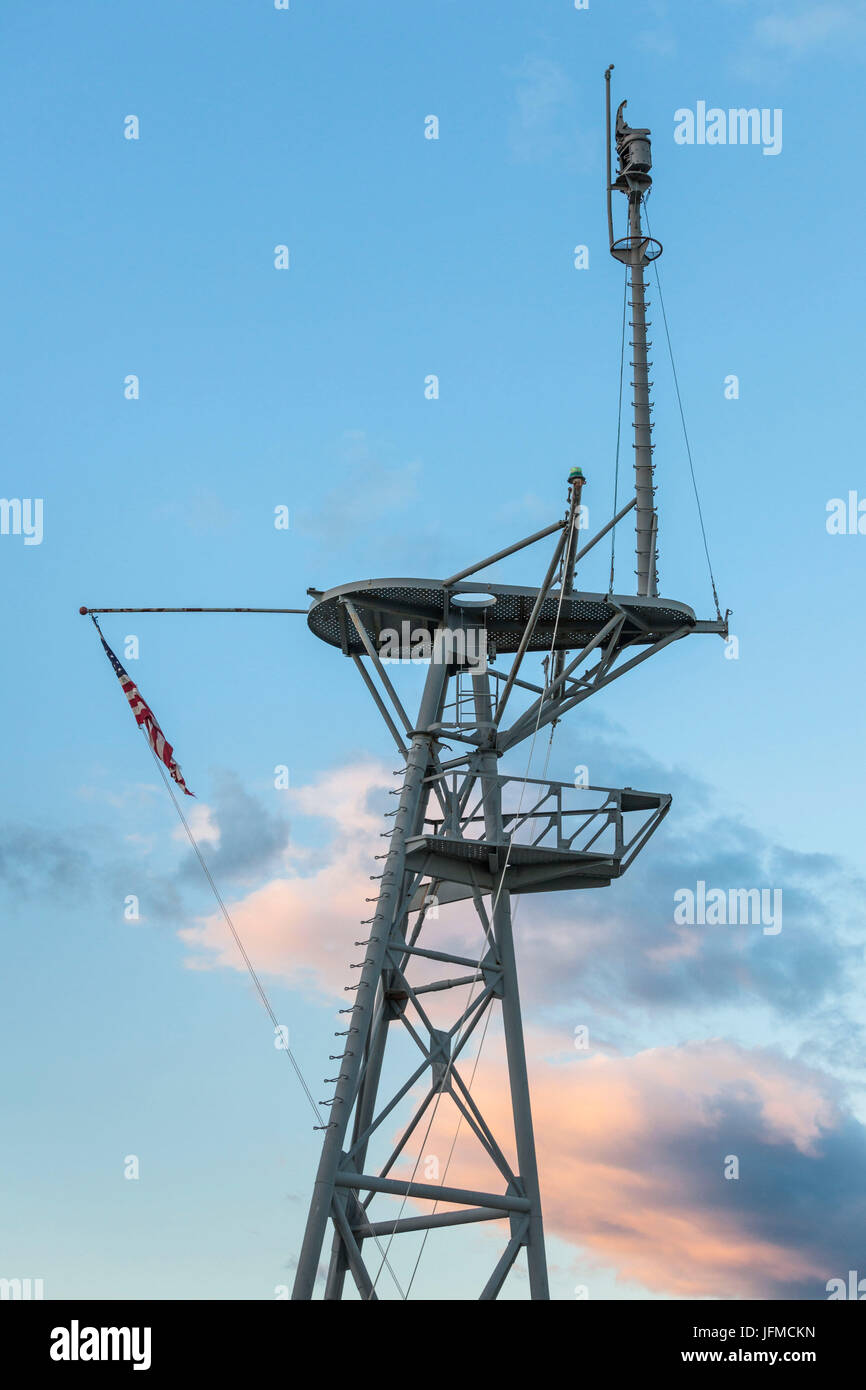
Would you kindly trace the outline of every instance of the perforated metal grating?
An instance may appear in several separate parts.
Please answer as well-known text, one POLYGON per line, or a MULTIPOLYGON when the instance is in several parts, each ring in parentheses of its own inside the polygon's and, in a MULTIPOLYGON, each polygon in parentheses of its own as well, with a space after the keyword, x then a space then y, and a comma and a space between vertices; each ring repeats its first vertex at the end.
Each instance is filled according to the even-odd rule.
POLYGON ((486 864, 491 853, 498 852, 504 861, 507 854, 509 863, 516 865, 572 865, 575 869, 588 865, 594 868, 600 864, 613 862, 614 856, 609 853, 604 853, 560 850, 543 846, 535 846, 504 842, 455 840, 447 837, 426 836, 414 837, 407 841, 407 852, 417 857, 420 851, 436 854, 447 858, 482 864, 486 864))
MULTIPOLYGON (((432 634, 445 612, 446 589, 436 580, 395 579, 365 580, 329 590, 314 603, 308 614, 309 628, 321 639, 352 654, 363 654, 364 646, 339 598, 349 598, 354 605, 372 643, 378 650, 382 628, 401 630, 401 624, 406 621, 414 632, 424 628, 432 634)), ((628 615, 622 639, 647 644, 681 626, 693 627, 696 615, 687 605, 667 600, 615 595, 611 603, 606 595, 578 592, 561 600, 556 590, 544 601, 528 651, 550 651, 555 627, 556 631, 555 649, 579 649, 622 609, 628 615)), ((497 603, 487 610, 482 625, 487 627, 488 641, 499 653, 516 651, 537 597, 537 589, 512 586, 460 583, 451 591, 495 594, 497 603)), ((449 627, 478 626, 476 615, 468 616, 451 609, 449 627)))

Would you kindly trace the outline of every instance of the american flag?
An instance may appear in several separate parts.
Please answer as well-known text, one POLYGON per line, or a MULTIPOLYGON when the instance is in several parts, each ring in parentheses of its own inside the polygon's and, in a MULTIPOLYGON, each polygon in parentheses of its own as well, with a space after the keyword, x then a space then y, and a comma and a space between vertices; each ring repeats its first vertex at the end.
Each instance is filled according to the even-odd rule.
POLYGON ((179 766, 174 758, 173 749, 166 739, 160 728, 152 711, 104 638, 98 624, 91 614, 106 654, 117 676, 139 726, 143 728, 150 746, 155 754, 165 766, 174 782, 189 796, 195 796, 187 787, 179 766))

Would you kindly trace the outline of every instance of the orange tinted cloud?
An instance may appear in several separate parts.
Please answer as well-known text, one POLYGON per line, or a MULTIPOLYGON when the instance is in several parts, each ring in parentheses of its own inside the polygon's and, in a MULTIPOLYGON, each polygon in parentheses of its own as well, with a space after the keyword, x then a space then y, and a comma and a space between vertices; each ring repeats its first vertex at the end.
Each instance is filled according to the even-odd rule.
MULTIPOLYGON (((628 1057, 584 1056, 564 1064, 548 1061, 536 1042, 532 1078, 533 1113, 547 1231, 582 1247, 585 1264, 575 1264, 575 1280, 592 1286, 593 1266, 615 1267, 620 1277, 655 1292, 681 1297, 774 1297, 787 1284, 813 1283, 817 1294, 833 1270, 826 1260, 797 1246, 780 1221, 774 1234, 758 1230, 749 1181, 769 1160, 795 1151, 804 1162, 820 1163, 823 1137, 837 1127, 840 1117, 821 1077, 766 1050, 746 1050, 719 1039, 677 1047, 652 1049, 628 1057), (740 1181, 724 1178, 725 1159, 733 1151, 742 1163, 740 1181)), ((501 1071, 483 1060, 473 1090, 497 1138, 512 1133, 501 1071)), ((483 1186, 490 1178, 489 1164, 467 1135, 462 1136, 449 1178, 465 1186, 483 1186)))
MULTIPOLYGON (((294 810, 332 822, 334 836, 324 853, 306 848, 287 847, 284 874, 227 906, 257 972, 279 976, 292 986, 339 994, 349 977, 349 961, 359 958, 353 942, 366 934, 359 920, 375 909, 363 900, 375 895, 376 884, 369 877, 380 869, 373 856, 382 852, 379 834, 383 823, 381 813, 369 808, 371 794, 391 789, 396 783, 388 767, 371 761, 329 771, 311 785, 287 793, 294 810)), ((194 967, 223 966, 242 971, 246 968, 220 914, 214 913, 178 935, 197 952, 187 963, 194 967)))
MULTIPOLYGON (((622 1278, 654 1292, 683 1297, 772 1297, 797 1284, 819 1287, 834 1271, 816 1250, 821 1241, 797 1241, 783 1221, 766 1220, 751 1204, 749 1181, 780 1159, 794 1154, 805 1164, 821 1163, 822 1141, 840 1122, 824 1078, 767 1050, 743 1049, 722 1039, 647 1050, 632 1056, 569 1055, 570 1061, 551 1060, 562 1048, 562 1037, 531 1036, 533 1106, 547 1230, 581 1249, 574 1280, 591 1286, 594 1267, 614 1267, 622 1278), (734 1152, 743 1164, 739 1182, 724 1179, 724 1159, 734 1152)), ((257 970, 282 977, 291 985, 342 998, 350 961, 363 955, 352 943, 367 934, 359 918, 373 914, 375 855, 383 851, 381 810, 371 809, 370 797, 397 785, 387 765, 367 762, 328 772, 313 785, 289 793, 296 813, 327 817, 334 837, 325 850, 287 848, 284 874, 229 906, 236 925, 257 970)), ((505 1074, 493 1028, 472 1090, 506 1153, 512 1152, 505 1074)), ((180 934, 197 951, 189 963, 244 968, 221 918, 215 914, 180 934)), ((487 1160, 463 1128, 448 1179, 460 1186, 498 1186, 487 1160)), ((479 942, 477 923, 463 905, 444 909, 434 929, 442 947, 463 950, 479 942)), ((587 941, 556 923, 546 924, 547 949, 561 963, 587 949, 587 941)), ((457 1115, 446 1101, 425 1152, 447 1152, 457 1115)))

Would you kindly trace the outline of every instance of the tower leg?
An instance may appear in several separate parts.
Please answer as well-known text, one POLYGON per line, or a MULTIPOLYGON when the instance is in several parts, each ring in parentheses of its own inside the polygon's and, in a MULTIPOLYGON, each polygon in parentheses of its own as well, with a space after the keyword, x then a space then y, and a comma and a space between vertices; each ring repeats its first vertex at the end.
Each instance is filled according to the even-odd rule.
POLYGON ((385 866, 371 938, 358 987, 351 1025, 359 1030, 349 1036, 331 1109, 331 1120, 326 1130, 292 1294, 294 1300, 312 1299, 327 1227, 334 1203, 335 1179, 343 1149, 350 1116, 358 1093, 362 1064, 367 1048, 376 996, 394 921, 401 909, 400 898, 404 875, 406 838, 418 829, 423 819, 425 800, 424 778, 430 763, 435 734, 427 731, 438 721, 447 680, 447 666, 431 660, 422 698, 417 727, 408 753, 406 771, 385 866))
POLYGON ((526 1244, 531 1299, 536 1300, 549 1300, 549 1290, 536 1155, 514 948, 509 894, 503 889, 493 915, 494 935, 503 972, 502 1010, 519 1175, 530 1206, 528 1235, 526 1244))
MULTIPOLYGON (((537 1165, 511 917, 510 894, 503 888, 493 898, 493 931, 503 975, 502 1011, 519 1176, 530 1205, 527 1252, 531 1299, 549 1300, 549 1290, 537 1165)), ((480 758, 486 836, 496 843, 503 843, 501 789, 496 777, 498 760, 492 749, 480 758)), ((487 725, 492 729, 492 710, 488 675, 473 676, 477 722, 480 729, 487 725)))
MULTIPOLYGON (((350 1272, 363 1299, 376 1298, 375 1285, 362 1258, 361 1245, 368 1239, 405 1230, 477 1220, 478 1205, 501 1217, 511 1212, 511 1237, 480 1298, 496 1298, 522 1247, 527 1249, 531 1299, 549 1299, 541 1208, 514 949, 509 892, 497 884, 492 888, 488 946, 496 981, 482 992, 472 1026, 497 997, 501 999, 517 1163, 512 1169, 457 1073, 455 1099, 505 1179, 506 1190, 486 1194, 411 1180, 404 1189, 387 1174, 432 1097, 450 1089, 448 1055, 474 1005, 464 1004, 450 1032, 433 1026, 420 1001, 426 989, 465 988, 466 978, 450 978, 420 985, 416 996, 404 973, 412 951, 451 966, 459 957, 436 951, 435 939, 420 949, 415 942, 422 918, 407 947, 408 895, 417 892, 420 877, 417 864, 407 869, 407 839, 423 833, 430 789, 429 773, 439 776, 436 746, 449 675, 446 663, 433 661, 429 669, 416 730, 412 740, 374 919, 332 1107, 332 1120, 326 1132, 293 1291, 294 1300, 311 1299, 330 1222, 334 1229, 324 1298, 339 1300, 350 1272), (392 1015, 400 1018, 410 995, 422 1027, 430 1029, 431 1088, 380 1175, 365 1172, 369 1137, 413 1082, 412 1077, 384 1108, 377 1097, 392 1015), (430 1213, 389 1223, 367 1222, 359 1195, 366 1189, 468 1206, 469 1212, 430 1213), (465 1092, 468 1109, 458 1099, 465 1092)), ((470 761, 461 798, 464 808, 472 786, 480 790, 486 837, 506 867, 502 807, 488 677, 474 675, 475 724, 482 741, 470 761)))
MULTIPOLYGON (((356 1106, 352 1135, 352 1141, 357 1169, 362 1171, 367 1150, 367 1144, 355 1148, 358 1138, 366 1129, 373 1115, 389 1027, 389 1022, 383 1000, 381 1013, 374 1021, 356 1106)), ((325 1291, 325 1300, 339 1300, 342 1296, 346 1275, 349 1271, 349 1265, 344 1244, 338 1232, 335 1232, 325 1291)), ((361 1249, 363 1238, 357 1237, 357 1244, 361 1249)))

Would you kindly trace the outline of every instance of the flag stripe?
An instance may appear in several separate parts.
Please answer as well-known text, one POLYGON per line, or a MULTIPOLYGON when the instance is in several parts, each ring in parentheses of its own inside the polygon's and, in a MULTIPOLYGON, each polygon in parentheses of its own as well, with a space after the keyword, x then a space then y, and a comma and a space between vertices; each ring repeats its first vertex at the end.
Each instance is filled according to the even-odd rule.
POLYGON ((165 766, 175 783, 189 796, 194 796, 185 783, 181 770, 174 757, 173 748, 168 742, 158 724, 154 715, 134 683, 106 641, 94 619, 105 652, 117 676, 138 725, 144 729, 150 746, 155 754, 165 766))

